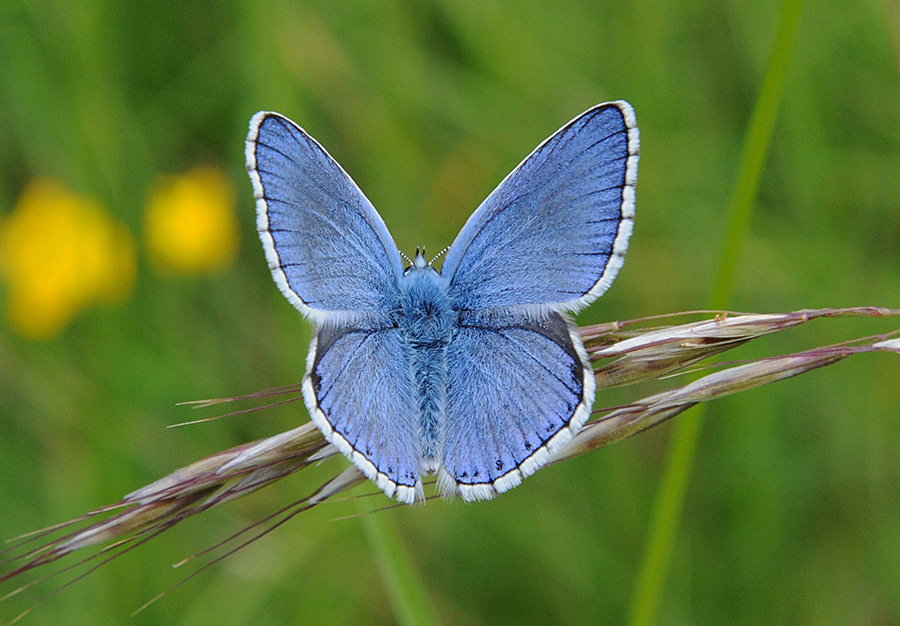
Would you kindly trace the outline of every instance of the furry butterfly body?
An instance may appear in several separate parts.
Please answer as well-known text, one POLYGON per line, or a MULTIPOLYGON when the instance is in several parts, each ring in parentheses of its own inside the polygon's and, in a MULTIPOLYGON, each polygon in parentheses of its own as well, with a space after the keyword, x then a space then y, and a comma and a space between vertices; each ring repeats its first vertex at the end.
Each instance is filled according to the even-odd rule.
POLYGON ((257 204, 257 226, 274 280, 290 302, 316 325, 303 386, 307 408, 323 435, 391 497, 410 503, 424 498, 421 476, 437 472, 439 491, 468 500, 490 498, 513 487, 544 464, 587 421, 594 398, 594 375, 569 314, 587 305, 606 290, 620 268, 632 229, 639 140, 632 107, 622 101, 597 105, 576 118, 536 148, 474 212, 450 248, 439 273, 419 252, 406 269, 382 219, 352 180, 317 142, 291 121, 275 113, 259 112, 251 121, 245 154, 257 204))

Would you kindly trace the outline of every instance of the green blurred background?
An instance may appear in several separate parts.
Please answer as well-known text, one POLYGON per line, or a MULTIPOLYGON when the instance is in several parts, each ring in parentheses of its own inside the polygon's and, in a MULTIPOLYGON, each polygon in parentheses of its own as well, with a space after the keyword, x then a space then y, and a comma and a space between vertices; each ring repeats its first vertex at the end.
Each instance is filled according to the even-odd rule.
MULTIPOLYGON (((600 101, 623 98, 633 103, 641 131, 642 151, 635 232, 626 264, 611 291, 578 318, 584 323, 700 308, 708 301, 748 120, 763 77, 779 10, 779 2, 484 2, 455 0, 367 2, 6 0, 0 7, 0 224, 12 214, 29 182, 46 176, 99 201, 134 237, 137 267, 133 286, 118 304, 89 305, 49 339, 28 339, 4 321, 0 330, 0 537, 5 538, 81 515, 208 453, 294 427, 308 419, 300 405, 169 431, 165 425, 198 417, 177 401, 242 394, 299 381, 311 330, 272 284, 255 231, 252 192, 244 170, 243 143, 249 117, 260 108, 281 111, 305 127, 333 154, 375 203, 404 252, 423 244, 436 251, 448 244, 483 197, 534 146, 577 113, 600 101), (162 177, 183 174, 200 165, 219 167, 235 187, 239 249, 222 270, 202 273, 164 271, 148 255, 145 211, 162 177)), ((871 355, 712 405, 706 421, 659 613, 659 624, 900 624, 900 365, 892 355, 871 355)), ((745 241, 732 308, 764 312, 857 305, 900 306, 900 3, 811 0, 805 6, 749 238, 745 241)), ((442 502, 379 513, 398 528, 442 624, 622 623, 627 617, 671 428, 668 424, 631 440, 540 472, 510 493, 488 503, 442 502)), ((169 566, 311 490, 346 464, 341 457, 182 525, 54 597, 25 620, 33 624, 205 624, 394 623, 395 617, 361 520, 332 521, 362 509, 348 501, 321 506, 211 569, 130 620, 130 612, 188 573, 169 566)), ((891 329, 897 322, 826 320, 738 352, 737 357, 781 353, 891 329)), ((41 592, 0 602, 0 621, 11 619, 41 592)), ((598 406, 628 401, 641 389, 599 396, 598 406)), ((376 495, 364 507, 388 504, 376 495)))

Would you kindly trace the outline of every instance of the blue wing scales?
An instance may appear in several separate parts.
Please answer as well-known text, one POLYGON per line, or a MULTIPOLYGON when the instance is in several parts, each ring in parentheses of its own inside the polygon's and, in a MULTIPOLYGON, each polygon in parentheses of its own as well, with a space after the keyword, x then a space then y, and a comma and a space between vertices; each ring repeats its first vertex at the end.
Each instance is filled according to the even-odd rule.
POLYGON ((417 407, 413 394, 414 389, 407 345, 396 328, 329 326, 319 328, 309 354, 306 375, 303 382, 304 398, 313 420, 329 442, 333 444, 389 496, 403 502, 411 503, 424 497, 419 475, 421 456, 421 446, 417 421, 417 407))
POLYGON ((398 282, 402 272, 402 264, 394 243, 381 218, 350 177, 319 144, 292 121, 275 113, 259 112, 252 118, 246 144, 246 160, 257 204, 257 225, 273 278, 288 300, 301 312, 319 322, 354 319, 368 312, 377 312, 392 308, 398 299, 398 282))
POLYGON ((588 418, 593 400, 595 384, 592 370, 575 328, 562 314, 552 312, 540 318, 513 313, 476 313, 463 316, 459 330, 449 344, 447 356, 448 396, 442 463, 437 485, 444 494, 458 494, 465 500, 487 499, 513 487, 546 463, 560 446, 567 442, 588 418))
POLYGON ((588 304, 609 287, 622 263, 632 229, 639 146, 638 133, 632 108, 623 101, 601 104, 583 113, 545 141, 502 181, 468 220, 447 254, 441 273, 448 279, 451 298, 460 309, 473 310, 503 307, 519 307, 529 311, 576 310, 588 304))

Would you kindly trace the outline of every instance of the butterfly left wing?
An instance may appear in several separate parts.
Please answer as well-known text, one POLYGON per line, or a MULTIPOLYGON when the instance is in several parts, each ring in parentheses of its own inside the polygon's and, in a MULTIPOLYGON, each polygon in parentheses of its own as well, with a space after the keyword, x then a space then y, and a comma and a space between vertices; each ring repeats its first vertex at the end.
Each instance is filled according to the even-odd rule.
POLYGON ((447 349, 448 392, 442 465, 438 479, 439 490, 446 495, 458 494, 465 500, 486 499, 512 488, 547 462, 555 451, 572 437, 588 418, 593 403, 595 384, 593 372, 575 327, 560 313, 551 312, 541 317, 516 313, 479 313, 461 314, 459 327, 447 349))
POLYGON ((372 326, 327 325, 319 328, 309 353, 306 375, 303 382, 304 398, 311 416, 328 441, 334 445, 370 479, 390 497, 409 504, 424 498, 419 472, 421 456, 421 446, 413 394, 414 387, 408 345, 397 328, 372 326))
POLYGON ((382 219, 355 183, 323 147, 292 121, 276 113, 259 111, 252 119, 246 142, 246 162, 257 203, 257 227, 274 280, 289 301, 299 310, 319 323, 355 319, 395 308, 398 298, 398 282, 402 274, 402 264, 396 247, 382 219))
POLYGON ((448 252, 441 273, 449 282, 449 295, 457 308, 472 310, 501 307, 518 307, 529 311, 576 310, 590 303, 608 288, 622 264, 632 228, 639 145, 638 132, 630 104, 622 101, 599 104, 576 118, 545 141, 499 184, 465 224, 448 252))

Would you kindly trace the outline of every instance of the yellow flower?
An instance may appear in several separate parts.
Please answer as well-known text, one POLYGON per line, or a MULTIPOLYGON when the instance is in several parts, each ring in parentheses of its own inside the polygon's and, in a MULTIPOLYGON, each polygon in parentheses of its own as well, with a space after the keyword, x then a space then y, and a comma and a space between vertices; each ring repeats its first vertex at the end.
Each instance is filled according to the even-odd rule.
POLYGON ((7 283, 5 306, 8 324, 22 335, 36 339, 53 338, 82 310, 97 303, 121 300, 131 293, 136 274, 135 242, 126 227, 115 220, 95 198, 75 194, 58 181, 38 179, 24 190, 13 212, 0 223, 0 275, 7 283))
POLYGON ((209 167, 199 167, 182 175, 164 180, 152 194, 145 214, 144 227, 145 244, 153 264, 163 272, 186 274, 209 274, 223 269, 233 261, 238 247, 238 231, 235 210, 234 190, 228 179, 220 170, 209 167))

